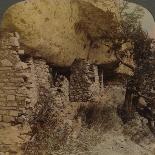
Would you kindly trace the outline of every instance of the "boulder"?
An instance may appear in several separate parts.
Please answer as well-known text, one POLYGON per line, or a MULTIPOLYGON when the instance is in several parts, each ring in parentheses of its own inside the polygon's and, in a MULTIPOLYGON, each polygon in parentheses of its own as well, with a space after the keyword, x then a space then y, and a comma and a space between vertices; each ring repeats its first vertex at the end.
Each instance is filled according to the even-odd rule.
POLYGON ((93 0, 43 0, 26 0, 16 4, 12 6, 5 12, 1 25, 1 29, 4 31, 18 32, 20 35, 20 42, 25 48, 25 53, 31 54, 34 56, 40 56, 46 59, 50 63, 59 66, 70 66, 76 58, 80 58, 87 59, 92 63, 99 64, 109 64, 116 63, 117 60, 113 53, 109 53, 109 51, 107 47, 101 43, 96 47, 90 47, 91 43, 95 38, 100 37, 102 29, 103 30, 111 29, 113 18, 109 19, 108 20, 106 10, 110 9, 116 13, 117 8, 114 0, 106 0, 103 2, 100 0, 95 1, 93 0))

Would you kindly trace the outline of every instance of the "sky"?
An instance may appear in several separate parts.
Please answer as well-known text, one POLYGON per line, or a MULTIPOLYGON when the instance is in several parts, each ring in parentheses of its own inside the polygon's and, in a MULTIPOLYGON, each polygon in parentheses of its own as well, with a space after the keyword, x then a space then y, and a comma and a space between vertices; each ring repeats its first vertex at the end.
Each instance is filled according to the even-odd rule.
POLYGON ((0 17, 1 17, 3 13, 4 13, 7 8, 9 8, 9 6, 10 6, 18 2, 23 1, 24 0, 0 0, 0 17))
POLYGON ((144 30, 148 31, 149 35, 154 38, 155 38, 155 22, 153 17, 150 12, 149 13, 146 9, 145 11, 145 15, 143 20, 143 24, 144 30))
MULTIPOLYGON (((153 13, 151 14, 147 9, 143 9, 145 10, 145 15, 142 21, 144 30, 148 32, 151 37, 155 38, 155 24, 154 19, 152 15, 153 14, 155 18, 155 0, 129 0, 127 1, 134 2, 138 3, 144 6, 149 9, 151 9, 149 10, 153 13)), ((24 0, 0 0, 0 20, 2 16, 6 9, 10 7, 12 5, 18 2, 22 1, 24 0)), ((130 3, 131 8, 132 8, 136 5, 134 3, 130 3)))
MULTIPOLYGON (((143 29, 147 32, 148 32, 151 37, 155 38, 155 21, 152 14, 145 8, 143 6, 144 13, 144 17, 142 19, 142 23, 143 29)), ((130 3, 130 8, 134 8, 138 5, 137 4, 133 3, 130 3)), ((155 15, 154 16, 155 18, 155 15)))

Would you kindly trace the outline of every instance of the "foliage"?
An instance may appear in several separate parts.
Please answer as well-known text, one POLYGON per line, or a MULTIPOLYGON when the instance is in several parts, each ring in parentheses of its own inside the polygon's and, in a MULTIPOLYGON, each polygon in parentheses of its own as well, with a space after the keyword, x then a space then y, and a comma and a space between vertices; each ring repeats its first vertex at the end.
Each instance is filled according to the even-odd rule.
POLYGON ((122 45, 128 42, 132 43, 130 44, 132 45, 130 50, 127 50, 130 52, 130 56, 133 56, 134 59, 136 64, 138 64, 138 62, 139 58, 144 57, 145 53, 147 56, 147 52, 150 48, 150 44, 151 46, 152 39, 149 38, 147 33, 142 29, 141 20, 144 14, 144 12, 142 8, 138 6, 137 6, 131 10, 130 8, 129 10, 129 3, 125 1, 119 1, 121 2, 117 3, 116 4, 119 9, 118 10, 118 14, 113 13, 113 15, 109 13, 108 14, 109 10, 107 11, 107 15, 109 15, 109 19, 113 19, 114 16, 116 20, 113 20, 113 27, 111 27, 110 31, 108 30, 107 32, 105 29, 103 33, 102 31, 102 36, 99 38, 105 42, 105 45, 109 47, 109 50, 114 52, 116 57, 120 63, 121 63, 133 70, 134 70, 134 67, 127 63, 123 62, 123 58, 127 56, 127 51, 122 51, 122 45), (113 44, 106 44, 110 42, 113 44))
POLYGON ((119 16, 125 21, 130 23, 130 25, 134 25, 133 26, 137 24, 141 19, 144 15, 144 11, 142 7, 138 6, 138 5, 132 8, 131 7, 127 1, 119 1, 118 4, 119 12, 119 16))
POLYGON ((123 23, 128 26, 123 27, 123 29, 132 30, 128 32, 128 36, 131 40, 132 41, 134 46, 133 51, 134 59, 136 63, 136 68, 134 71, 134 76, 129 79, 127 83, 127 88, 126 92, 125 101, 122 107, 122 120, 126 122, 134 118, 135 112, 135 111, 139 113, 140 115, 148 120, 148 125, 151 130, 152 130, 153 113, 153 111, 150 107, 154 105, 154 95, 151 90, 154 80, 153 74, 154 68, 153 60, 154 58, 152 50, 155 50, 151 47, 154 40, 150 38, 146 32, 144 32, 141 26, 140 21, 141 17, 140 12, 141 10, 137 8, 137 9, 134 10, 134 12, 128 15, 128 12, 127 14, 123 13, 123 18, 124 16, 123 23), (143 102, 139 100, 141 99, 139 98, 143 99, 143 102), (146 103, 143 106, 142 103, 146 103))
POLYGON ((121 24, 123 31, 128 38, 130 38, 134 45, 134 54, 136 62, 137 63, 139 63, 139 60, 142 59, 146 59, 149 51, 151 47, 151 44, 153 39, 149 38, 148 34, 143 30, 141 24, 141 20, 144 14, 144 11, 142 7, 138 6, 134 7, 133 9, 129 11, 129 5, 127 1, 124 1, 120 3, 119 8, 120 11, 119 14, 122 20, 121 19, 121 24))

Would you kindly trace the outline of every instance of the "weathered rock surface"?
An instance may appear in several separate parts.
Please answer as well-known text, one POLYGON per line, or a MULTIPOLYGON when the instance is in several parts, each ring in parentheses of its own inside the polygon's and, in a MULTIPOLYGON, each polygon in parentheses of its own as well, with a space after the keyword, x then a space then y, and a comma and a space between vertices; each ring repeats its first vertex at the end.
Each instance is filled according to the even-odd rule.
MULTIPOLYGON (((21 37, 21 43, 30 49, 34 49, 25 51, 37 56, 45 57, 50 63, 61 66, 70 66, 75 58, 82 58, 89 59, 91 63, 102 64, 107 64, 116 62, 116 58, 113 53, 109 53, 107 47, 101 43, 98 44, 98 47, 92 48, 90 46, 92 39, 100 36, 100 30, 111 29, 111 24, 113 19, 107 19, 107 14, 104 12, 108 9, 111 9, 113 11, 117 11, 114 0, 107 0, 103 2, 91 0, 52 0, 45 0, 43 1, 40 0, 24 1, 16 4, 9 8, 4 15, 1 27, 4 30, 10 31, 14 31, 19 33, 21 37), (77 31, 79 24, 82 28, 81 32, 77 31)), ((125 73, 129 71, 125 69, 125 73)))

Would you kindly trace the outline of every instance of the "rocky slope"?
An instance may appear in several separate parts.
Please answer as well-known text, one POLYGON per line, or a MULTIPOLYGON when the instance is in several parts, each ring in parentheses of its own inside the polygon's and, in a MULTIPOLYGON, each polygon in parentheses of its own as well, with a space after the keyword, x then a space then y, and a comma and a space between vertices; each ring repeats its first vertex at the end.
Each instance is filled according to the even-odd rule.
MULTIPOLYGON (((117 114, 117 106, 121 104, 124 100, 124 94, 125 92, 122 86, 106 86, 104 95, 100 99, 100 104, 95 106, 93 115, 90 116, 82 121, 82 128, 80 128, 79 136, 74 139, 70 139, 67 144, 63 146, 56 150, 48 151, 53 155, 57 154, 64 155, 120 155, 154 155, 154 150, 155 148, 154 141, 155 143, 154 136, 150 131, 147 125, 147 120, 141 117, 137 114, 134 120, 124 125, 120 119, 117 114)), ((87 110, 92 107, 88 106, 87 110)), ((85 115, 87 111, 83 111, 85 115)), ((79 116, 84 117, 83 114, 79 116)))

